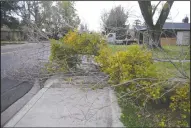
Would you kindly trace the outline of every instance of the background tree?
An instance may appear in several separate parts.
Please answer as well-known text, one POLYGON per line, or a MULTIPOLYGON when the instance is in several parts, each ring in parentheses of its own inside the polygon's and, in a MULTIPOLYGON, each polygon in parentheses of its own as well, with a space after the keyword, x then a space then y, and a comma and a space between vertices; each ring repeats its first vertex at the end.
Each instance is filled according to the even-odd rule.
POLYGON ((43 19, 42 17, 43 21, 42 24, 43 28, 46 32, 50 32, 51 31, 50 28, 51 23, 52 24, 51 20, 52 22, 51 18, 53 14, 52 6, 53 2, 51 1, 41 1, 42 9, 42 13, 41 11, 42 15, 43 19))
POLYGON ((63 36, 66 33, 71 29, 76 29, 80 22, 80 20, 75 10, 74 5, 75 3, 71 1, 56 1, 54 6, 52 1, 20 1, 20 5, 22 5, 22 7, 17 14, 21 17, 22 21, 22 25, 23 25, 26 31, 27 34, 28 32, 28 37, 33 37, 37 39, 38 39, 37 35, 43 37, 48 38, 47 35, 50 37, 54 38, 58 38, 58 34, 63 36), (30 35, 33 34, 34 36, 30 35))
POLYGON ((45 14, 47 9, 48 10, 50 11, 49 16, 44 24, 45 28, 46 31, 53 34, 55 36, 59 33, 63 35, 65 35, 70 29, 74 29, 77 28, 80 22, 79 16, 76 13, 76 9, 75 11, 74 4, 76 4, 72 1, 58 1, 55 6, 51 5, 51 8, 47 7, 49 8, 44 9, 45 14))
POLYGON ((188 23, 189 20, 187 16, 181 21, 184 23, 188 23))
POLYGON ((175 1, 167 1, 163 6, 158 19, 155 25, 153 22, 153 17, 155 13, 157 8, 161 1, 153 8, 151 4, 151 1, 138 1, 140 9, 148 29, 149 39, 149 41, 148 46, 153 48, 154 46, 154 48, 159 47, 161 48, 160 40, 160 36, 162 28, 169 14, 171 8, 174 2, 175 1))
POLYGON ((80 25, 79 32, 80 30, 80 33, 84 32, 88 32, 88 28, 86 23, 83 24, 82 22, 80 25))
POLYGON ((110 13, 105 12, 102 14, 101 19, 103 23, 103 28, 107 35, 110 32, 115 32, 117 36, 118 39, 124 39, 126 37, 126 33, 127 31, 125 23, 126 23, 128 16, 128 12, 125 12, 124 8, 120 6, 116 6, 118 7, 113 8, 108 12, 110 13))
POLYGON ((138 19, 137 18, 134 22, 134 26, 136 26, 141 25, 141 21, 138 19))
POLYGON ((21 5, 21 7, 17 13, 17 15, 21 17, 22 21, 21 20, 21 25, 27 36, 27 39, 32 40, 38 41, 37 40, 42 36, 42 32, 40 35, 40 33, 42 30, 42 23, 43 19, 41 11, 41 2, 39 1, 19 1, 19 5, 21 5))
POLYGON ((13 12, 15 12, 19 10, 21 8, 19 4, 18 5, 18 1, 2 1, 0 2, 1 4, 1 27, 4 25, 8 26, 10 29, 15 29, 19 27, 19 20, 15 17, 13 16, 13 12))

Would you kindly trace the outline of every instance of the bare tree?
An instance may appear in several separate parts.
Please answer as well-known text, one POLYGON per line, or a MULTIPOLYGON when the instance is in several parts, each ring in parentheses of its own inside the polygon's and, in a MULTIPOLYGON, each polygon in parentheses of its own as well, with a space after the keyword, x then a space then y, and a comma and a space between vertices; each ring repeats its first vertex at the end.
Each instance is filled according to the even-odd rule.
POLYGON ((187 16, 181 21, 184 23, 188 23, 189 20, 187 16))
POLYGON ((138 19, 137 18, 134 22, 134 26, 136 26, 141 25, 141 21, 138 19))
POLYGON ((127 13, 129 12, 125 12, 124 8, 120 6, 118 6, 114 8, 109 11, 109 13, 105 12, 102 14, 101 19, 103 23, 103 28, 107 35, 110 32, 115 32, 117 36, 117 38, 122 39, 124 39, 125 38, 127 29, 126 28, 126 22, 129 14, 127 13))
POLYGON ((146 24, 148 28, 149 38, 149 43, 148 43, 150 47, 160 47, 161 49, 160 38, 159 40, 161 32, 161 31, 164 24, 167 18, 171 8, 174 2, 175 1, 167 1, 164 5, 161 11, 158 19, 155 25, 154 25, 153 21, 153 17, 155 13, 157 8, 161 1, 159 1, 159 2, 154 8, 153 10, 152 8, 151 1, 138 1, 140 9, 141 9, 141 12, 144 18, 146 24))

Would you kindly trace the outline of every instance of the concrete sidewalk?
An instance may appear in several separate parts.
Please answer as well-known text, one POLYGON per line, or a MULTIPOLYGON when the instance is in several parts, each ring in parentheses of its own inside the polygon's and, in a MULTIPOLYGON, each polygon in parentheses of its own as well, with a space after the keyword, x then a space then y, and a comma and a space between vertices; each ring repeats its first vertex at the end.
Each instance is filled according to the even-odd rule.
POLYGON ((4 126, 7 127, 123 127, 123 124, 119 121, 120 115, 120 109, 117 103, 116 97, 113 90, 109 87, 105 87, 102 89, 92 89, 92 85, 103 80, 103 79, 97 75, 95 76, 83 76, 67 77, 69 78, 63 77, 53 77, 45 82, 45 87, 40 90, 18 113, 4 126), (85 81, 85 83, 82 82, 85 81))

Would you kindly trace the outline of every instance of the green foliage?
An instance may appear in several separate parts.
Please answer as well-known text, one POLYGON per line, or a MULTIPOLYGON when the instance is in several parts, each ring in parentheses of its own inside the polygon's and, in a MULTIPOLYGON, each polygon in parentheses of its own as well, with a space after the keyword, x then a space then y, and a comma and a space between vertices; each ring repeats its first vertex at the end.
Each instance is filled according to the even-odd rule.
POLYGON ((49 58, 52 63, 54 62, 58 64, 61 68, 61 70, 66 71, 70 69, 71 68, 76 68, 76 65, 80 63, 80 60, 77 55, 77 51, 75 51, 72 47, 67 45, 63 43, 61 43, 55 40, 51 40, 51 54, 50 58, 49 58))
POLYGON ((77 51, 79 55, 80 54, 96 55, 98 54, 98 50, 99 50, 101 46, 106 45, 106 42, 103 40, 102 40, 100 35, 96 33, 91 34, 87 33, 78 34, 77 32, 70 31, 65 37, 61 39, 64 43, 70 46, 76 51, 77 51))
POLYGON ((101 47, 101 48, 98 52, 99 55, 95 57, 96 62, 101 66, 101 70, 104 71, 106 68, 107 70, 107 68, 109 64, 109 63, 108 59, 110 55, 111 57, 112 51, 109 47, 103 47, 105 46, 101 47))
POLYGON ((190 117, 190 93, 189 86, 190 88, 190 83, 187 83, 187 84, 177 87, 175 91, 175 94, 171 96, 171 101, 172 99, 170 106, 170 107, 172 110, 173 111, 177 111, 179 112, 179 116, 177 116, 177 125, 185 127, 186 126, 188 126, 188 122, 190 117))
POLYGON ((70 25, 76 28, 79 24, 80 22, 79 16, 77 15, 75 7, 75 1, 58 1, 56 6, 58 9, 59 14, 61 19, 64 18, 66 18, 69 22, 70 25))
POLYGON ((56 50, 60 48, 60 44, 55 40, 53 39, 49 40, 51 41, 51 51, 50 49, 51 53, 50 58, 49 56, 50 61, 53 61, 56 57, 56 50))
MULTIPOLYGON (((130 98, 136 97, 137 102, 140 106, 145 107, 145 102, 148 97, 147 105, 152 108, 154 103, 158 102, 160 99, 163 100, 163 103, 169 102, 170 105, 166 106, 166 110, 172 109, 171 113, 172 117, 175 111, 178 118, 172 120, 176 122, 176 125, 169 125, 169 118, 162 114, 158 114, 161 115, 154 124, 161 127, 172 126, 188 126, 187 120, 189 116, 190 110, 189 103, 190 105, 189 90, 189 84, 184 85, 178 87, 174 93, 169 93, 169 96, 165 95, 161 97, 166 91, 166 87, 168 87, 168 83, 164 83, 166 74, 163 72, 158 72, 157 65, 153 62, 152 57, 152 53, 144 48, 140 46, 136 45, 129 46, 126 50, 113 52, 112 48, 108 47, 105 42, 98 34, 91 34, 85 33, 79 34, 75 32, 70 31, 66 36, 58 41, 54 40, 51 41, 51 54, 50 58, 51 62, 56 62, 60 66, 59 70, 65 71, 72 67, 76 67, 76 64, 80 63, 79 54, 86 55, 95 55, 95 59, 97 63, 101 66, 101 70, 106 73, 110 76, 110 81, 114 84, 122 84, 128 81, 139 78, 140 80, 136 81, 126 84, 128 86, 121 86, 116 89, 121 93, 129 93, 119 101, 122 107, 123 116, 122 114, 121 119, 126 126, 132 126, 136 124, 132 122, 138 122, 136 126, 140 124, 140 126, 145 115, 138 112, 138 109, 133 109, 133 107, 128 105, 126 98, 132 97, 130 98), (129 113, 126 108, 131 110, 136 113, 128 115, 129 113), (140 78, 150 78, 148 79, 142 79, 140 78), (170 100, 168 100, 170 96, 170 100)), ((156 105, 161 105, 160 102, 156 105)), ((151 124, 146 124, 147 126, 151 124)), ((52 63, 54 67, 54 63, 52 63)))
MULTIPOLYGON (((114 84, 122 84, 128 81, 138 78, 146 78, 157 79, 159 74, 156 72, 156 68, 154 64, 153 63, 152 56, 151 52, 141 48, 140 46, 136 45, 132 45, 132 46, 127 49, 129 50, 123 51, 119 51, 112 54, 110 49, 106 47, 100 50, 99 52, 99 56, 95 57, 97 62, 101 66, 101 70, 106 73, 110 76, 110 82, 114 84)), ((129 92, 133 94, 130 96, 132 96, 136 97, 138 94, 141 95, 140 104, 144 106, 143 102, 145 99, 147 94, 150 98, 152 98, 157 99, 161 94, 162 89, 161 86, 153 86, 153 84, 158 81, 153 81, 149 79, 143 79, 141 80, 137 80, 136 83, 134 82, 129 83, 123 86, 119 86, 118 89, 122 90, 120 91, 129 92), (141 91, 137 90, 141 89, 141 91), (138 92, 137 93, 133 93, 134 92, 138 92)))
POLYGON ((158 124, 158 126, 164 128, 162 127, 167 127, 166 122, 166 117, 164 116, 162 116, 158 124))
POLYGON ((136 106, 130 103, 132 102, 129 101, 124 104, 123 98, 122 100, 121 98, 118 102, 122 110, 122 113, 120 119, 127 128, 130 127, 140 127, 140 126, 145 127, 149 127, 153 126, 151 124, 154 122, 150 119, 145 119, 145 117, 140 115, 137 113, 139 110, 140 109, 136 106))
POLYGON ((11 14, 13 13, 11 12, 15 11, 15 12, 19 10, 21 8, 19 4, 18 5, 19 1, 1 1, 1 28, 4 24, 5 25, 12 29, 16 29, 19 28, 19 20, 11 14))
MULTIPOLYGON (((129 106, 129 101, 125 100, 125 98, 129 98, 137 97, 136 103, 138 103, 140 107, 144 107, 146 98, 150 97, 149 98, 146 104, 150 106, 150 108, 154 111, 166 109, 173 118, 171 120, 165 115, 159 113, 160 116, 156 121, 154 125, 162 127, 173 126, 188 126, 187 120, 189 115, 190 110, 189 103, 190 105, 189 90, 189 84, 180 87, 176 89, 175 93, 168 93, 168 95, 162 95, 166 92, 166 88, 170 88, 169 83, 165 82, 166 76, 166 72, 162 71, 162 68, 159 73, 159 68, 157 68, 160 64, 160 67, 164 66, 167 67, 170 63, 165 64, 161 63, 154 63, 152 59, 152 53, 144 48, 136 45, 133 45, 120 51, 112 49, 114 47, 103 47, 100 51, 99 49, 99 54, 96 58, 97 63, 101 66, 101 70, 106 73, 110 75, 110 81, 115 84, 122 84, 126 82, 126 81, 130 81, 137 78, 153 78, 157 79, 153 81, 151 80, 141 80, 134 82, 128 83, 118 87, 116 90, 122 94, 123 97, 120 101, 122 108, 123 113, 121 117, 123 122, 126 126, 131 126, 135 125, 131 122, 139 122, 134 116, 136 116, 128 113, 125 107, 129 106), (153 105, 162 106, 165 103, 164 108, 159 107, 155 109, 153 105), (174 117, 178 112, 179 118, 174 119, 174 117), (170 112, 169 109, 176 110, 176 114, 174 112, 170 112), (174 122, 175 120, 176 124, 171 124, 168 122, 174 122), (126 93, 126 97, 123 96, 126 93), (171 97, 171 100, 168 98, 171 97)), ((135 109, 131 109, 135 114, 139 111, 135 109)), ((137 114, 138 118, 146 115, 137 114)), ((170 65, 170 69, 174 68, 170 65)))
MULTIPOLYGON (((76 68, 77 64, 80 64, 81 60, 80 56, 78 55, 97 55, 100 48, 105 46, 106 45, 105 41, 101 39, 100 35, 96 34, 97 33, 90 34, 86 33, 78 34, 78 33, 74 31, 70 31, 66 36, 62 38, 58 41, 54 40, 51 40, 51 54, 50 58, 49 58, 53 65, 54 62, 55 63, 62 69, 58 68, 61 70, 66 71, 70 69, 71 68, 76 68)), ((51 65, 50 67, 52 67, 51 65)))
POLYGON ((190 118, 190 96, 189 87, 190 83, 185 83, 187 84, 180 84, 171 92, 164 96, 167 98, 169 97, 171 98, 167 101, 169 102, 168 106, 166 106, 166 108, 161 109, 161 111, 156 114, 155 119, 156 117, 158 121, 156 123, 161 127, 186 127, 190 126, 190 122, 189 124, 190 118))
POLYGON ((22 14, 22 24, 25 25, 23 26, 28 25, 28 20, 30 21, 33 15, 34 16, 35 14, 35 23, 38 27, 42 29, 43 27, 47 33, 51 33, 51 35, 48 35, 57 39, 58 39, 58 34, 64 35, 71 29, 77 28, 80 22, 79 16, 77 15, 75 7, 75 2, 73 1, 54 1, 56 2, 50 1, 22 1, 24 2, 20 2, 22 9, 20 10, 22 14), (25 10, 30 10, 29 12, 25 10))
POLYGON ((116 6, 118 7, 113 8, 108 12, 107 12, 102 15, 103 29, 104 29, 106 33, 113 32, 115 32, 117 36, 117 39, 125 39, 127 33, 127 29, 124 28, 126 27, 125 24, 126 22, 129 14, 125 11, 123 7, 120 6, 116 6), (115 30, 112 28, 117 28, 115 27, 120 28, 120 29, 115 30), (122 27, 124 29, 121 29, 122 27))
POLYGON ((170 109, 171 107, 174 112, 176 109, 182 110, 180 111, 190 112, 190 108, 189 106, 190 102, 189 89, 189 84, 185 84, 187 85, 182 85, 182 88, 181 86, 177 88, 176 87, 176 91, 175 96, 174 94, 171 98, 172 102, 170 106, 170 109))
POLYGON ((109 53, 111 52, 106 50, 109 48, 105 48, 105 49, 100 51, 100 53, 98 57, 96 57, 97 62, 102 66, 102 70, 108 74, 110 75, 110 80, 111 80, 115 83, 119 83, 136 78, 142 78, 155 77, 156 75, 155 68, 153 65, 152 54, 149 52, 145 50, 141 49, 141 47, 137 45, 133 45, 132 47, 129 47, 127 51, 120 51, 113 54, 109 53))
MULTIPOLYGON (((189 55, 190 50, 190 46, 182 46, 170 45, 172 46, 165 45, 167 46, 163 46, 164 51, 162 51, 158 49, 152 49, 152 50, 150 49, 153 55, 153 58, 164 59, 175 59, 173 60, 180 59, 185 59, 189 60, 190 58, 190 53, 189 55)), ((109 46, 112 50, 112 52, 123 51, 129 49, 127 48, 132 46, 130 45, 109 45, 109 46)), ((149 50, 146 46, 147 45, 143 45, 142 47, 149 50)))

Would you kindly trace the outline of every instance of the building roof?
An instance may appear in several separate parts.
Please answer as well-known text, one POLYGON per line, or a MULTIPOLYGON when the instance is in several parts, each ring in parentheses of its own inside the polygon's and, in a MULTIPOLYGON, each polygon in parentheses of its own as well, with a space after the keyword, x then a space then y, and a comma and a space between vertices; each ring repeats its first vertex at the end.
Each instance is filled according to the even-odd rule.
MULTIPOLYGON (((179 23, 167 22, 163 25, 163 29, 167 29, 180 30, 190 30, 190 23, 179 23)), ((141 30, 139 31, 144 30, 145 30, 148 28, 145 26, 136 26, 135 29, 137 30, 141 30)))
POLYGON ((146 30, 148 28, 145 26, 135 26, 135 29, 138 30, 146 30))
POLYGON ((190 30, 190 23, 176 23, 166 22, 163 27, 163 29, 171 29, 184 30, 190 30))

